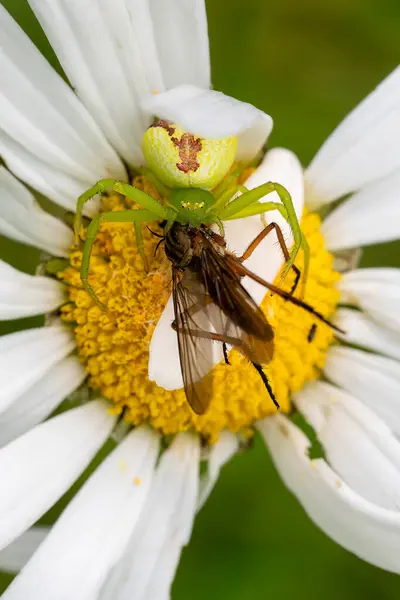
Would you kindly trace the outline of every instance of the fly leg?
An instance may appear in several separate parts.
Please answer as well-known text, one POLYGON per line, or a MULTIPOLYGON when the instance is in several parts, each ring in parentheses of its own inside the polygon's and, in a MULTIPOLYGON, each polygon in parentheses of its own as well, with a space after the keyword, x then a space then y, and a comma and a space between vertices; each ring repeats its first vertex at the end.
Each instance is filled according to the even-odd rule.
MULTIPOLYGON (((275 230, 278 240, 286 262, 288 262, 290 258, 290 254, 288 249, 281 229, 278 224, 272 222, 263 229, 249 245, 243 254, 238 259, 241 263, 248 259, 259 245, 272 230, 275 230)), ((291 267, 295 274, 295 280, 290 291, 291 296, 295 292, 301 275, 301 271, 296 265, 292 264, 291 267)))
MULTIPOLYGON (((184 332, 184 334, 199 338, 222 342, 224 347, 226 348, 226 343, 233 345, 240 350, 240 340, 229 336, 225 336, 197 329, 189 329, 184 332)), ((274 394, 266 374, 263 370, 262 366, 258 363, 251 361, 251 363, 259 374, 267 390, 269 395, 275 406, 279 409, 280 406, 274 394)), ((171 325, 172 329, 175 331, 181 330, 177 325, 175 319, 171 325)), ((225 361, 230 364, 226 357, 224 352, 225 361)), ((190 308, 189 310, 186 312, 190 312, 190 308)))
POLYGON ((229 361, 227 346, 226 342, 223 342, 223 352, 225 364, 230 365, 231 363, 229 361))
POLYGON ((267 390, 269 395, 277 409, 279 410, 280 406, 274 394, 266 374, 265 373, 261 365, 255 362, 251 362, 253 366, 259 374, 267 390))
POLYGON ((345 333, 344 331, 332 323, 320 313, 317 311, 310 305, 280 288, 268 282, 248 269, 233 255, 227 253, 226 257, 228 264, 236 274, 242 277, 247 276, 263 286, 267 289, 293 304, 299 307, 313 315, 330 327, 332 329, 340 333, 345 333))
POLYGON ((191 335, 197 338, 206 339, 232 345, 240 349, 241 340, 238 338, 230 336, 226 336, 198 329, 194 329, 188 328, 183 331, 181 327, 180 329, 174 320, 171 325, 172 329, 176 332, 179 331, 185 335, 191 335))
MULTIPOLYGON (((199 334, 201 330, 195 330, 189 329, 189 333, 197 332, 197 336, 194 337, 201 337, 212 340, 222 342, 222 346, 224 358, 224 360, 227 365, 230 365, 228 354, 227 343, 233 342, 232 346, 240 341, 236 338, 234 338, 224 335, 214 334, 210 332, 205 332, 203 331, 201 336, 199 334)), ((194 304, 184 311, 185 316, 190 317, 199 311, 198 305, 194 304)), ((203 300, 205 306, 212 303, 212 299, 206 296, 203 300)), ((175 319, 171 325, 171 326, 174 331, 178 331, 178 327, 175 319)))

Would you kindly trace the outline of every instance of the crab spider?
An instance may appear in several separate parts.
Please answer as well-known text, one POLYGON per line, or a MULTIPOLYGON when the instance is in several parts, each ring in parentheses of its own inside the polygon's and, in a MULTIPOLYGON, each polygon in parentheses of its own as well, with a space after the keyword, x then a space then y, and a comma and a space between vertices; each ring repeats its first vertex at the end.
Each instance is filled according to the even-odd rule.
MULTIPOLYGON (((106 308, 100 301, 88 281, 88 276, 92 246, 102 223, 130 223, 134 225, 137 246, 142 257, 145 262, 141 229, 143 223, 154 221, 165 221, 167 230, 176 221, 182 224, 188 224, 194 227, 218 225, 222 234, 224 221, 256 215, 263 215, 269 211, 278 210, 291 227, 294 239, 294 245, 285 257, 286 263, 282 277, 283 279, 293 266, 299 250, 303 248, 304 258, 303 287, 307 277, 309 262, 309 248, 298 221, 290 194, 281 184, 273 182, 268 182, 250 190, 242 185, 235 185, 216 194, 201 188, 177 188, 170 190, 164 204, 142 191, 130 185, 114 179, 102 179, 80 196, 77 203, 77 210, 75 222, 75 238, 78 242, 81 225, 82 210, 86 202, 98 194, 102 194, 110 189, 125 196, 139 205, 140 209, 106 212, 92 220, 88 227, 82 256, 81 277, 83 286, 100 307, 106 308), (276 192, 282 202, 261 202, 259 201, 272 192, 276 192)), ((157 179, 153 180, 157 187, 157 179)))

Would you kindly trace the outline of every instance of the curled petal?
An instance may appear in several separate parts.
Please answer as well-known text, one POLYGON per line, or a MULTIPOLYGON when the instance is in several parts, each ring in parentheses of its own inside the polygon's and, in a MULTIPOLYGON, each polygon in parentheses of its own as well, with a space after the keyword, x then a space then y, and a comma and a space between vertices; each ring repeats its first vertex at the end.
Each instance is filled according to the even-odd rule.
POLYGON ((369 501, 382 507, 396 511, 400 510, 400 443, 387 425, 371 410, 355 398, 332 385, 324 382, 312 382, 295 395, 294 400, 297 407, 313 427, 323 447, 328 462, 346 482, 354 490, 369 501))
POLYGON ((211 138, 223 138, 233 136, 238 136, 239 140, 237 160, 250 160, 256 156, 264 144, 272 129, 273 122, 270 116, 251 105, 235 99, 217 91, 201 89, 192 85, 181 85, 173 89, 153 96, 144 105, 145 110, 151 115, 177 123, 184 129, 202 137, 211 138))
POLYGON ((308 456, 309 442, 305 435, 283 415, 264 419, 258 426, 271 452, 276 467, 288 488, 294 493, 311 519, 328 535, 338 543, 364 560, 389 571, 400 573, 400 515, 398 511, 387 510, 368 501, 356 492, 322 459, 311 460, 308 456))

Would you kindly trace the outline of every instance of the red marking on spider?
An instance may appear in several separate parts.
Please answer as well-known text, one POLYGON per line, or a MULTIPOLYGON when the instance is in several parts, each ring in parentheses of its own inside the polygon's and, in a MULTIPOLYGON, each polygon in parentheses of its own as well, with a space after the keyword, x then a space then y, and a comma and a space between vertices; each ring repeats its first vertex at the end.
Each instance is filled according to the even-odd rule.
POLYGON ((177 146, 179 150, 180 163, 176 163, 177 168, 185 173, 192 171, 195 172, 201 166, 197 159, 198 154, 202 148, 202 144, 200 138, 195 138, 192 134, 184 133, 179 140, 173 136, 171 139, 175 146, 177 146))
POLYGON ((157 120, 150 126, 153 127, 160 127, 165 129, 171 137, 174 134, 175 130, 176 129, 172 127, 168 121, 164 120, 157 120))

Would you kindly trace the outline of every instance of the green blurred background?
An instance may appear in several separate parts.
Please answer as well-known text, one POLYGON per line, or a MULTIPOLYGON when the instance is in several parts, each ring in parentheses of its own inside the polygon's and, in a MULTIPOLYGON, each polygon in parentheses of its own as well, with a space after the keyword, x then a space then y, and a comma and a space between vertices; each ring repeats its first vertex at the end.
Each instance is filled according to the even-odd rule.
MULTIPOLYGON (((226 93, 252 103, 272 115, 276 124, 270 144, 287 146, 298 154, 304 165, 308 163, 324 140, 345 115, 398 64, 400 49, 400 0, 208 0, 208 11, 214 87, 226 93)), ((253 451, 237 457, 226 466, 210 499, 197 518, 190 546, 184 551, 173 590, 173 600, 199 599, 261 600, 273 598, 342 599, 394 599, 399 597, 400 578, 368 565, 336 545, 312 524, 295 499, 283 486, 261 442, 257 440, 253 451)), ((58 63, 25 0, 1 0, 3 4, 26 31, 56 69, 60 69, 58 63)), ((29 272, 33 272, 38 258, 38 252, 0 238, 0 257, 29 272)), ((400 266, 400 243, 369 247, 364 253, 363 264, 400 266)), ((36 324, 37 320, 28 319, 2 326, 1 332, 36 324)), ((67 501, 68 495, 42 521, 51 522, 67 501)), ((3 574, 0 585, 2 591, 11 577, 3 574)))

